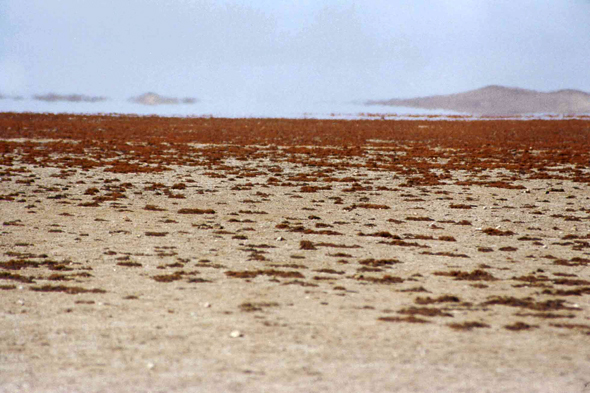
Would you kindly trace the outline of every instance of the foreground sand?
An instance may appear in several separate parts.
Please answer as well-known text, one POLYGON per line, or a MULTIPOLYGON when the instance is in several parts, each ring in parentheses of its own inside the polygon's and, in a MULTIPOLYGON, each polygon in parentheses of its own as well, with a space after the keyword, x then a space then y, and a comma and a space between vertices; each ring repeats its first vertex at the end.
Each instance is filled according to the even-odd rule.
POLYGON ((590 122, 335 122, 79 117, 4 114, 0 119, 2 158, 0 189, 0 391, 72 392, 199 391, 367 391, 590 392, 590 122))

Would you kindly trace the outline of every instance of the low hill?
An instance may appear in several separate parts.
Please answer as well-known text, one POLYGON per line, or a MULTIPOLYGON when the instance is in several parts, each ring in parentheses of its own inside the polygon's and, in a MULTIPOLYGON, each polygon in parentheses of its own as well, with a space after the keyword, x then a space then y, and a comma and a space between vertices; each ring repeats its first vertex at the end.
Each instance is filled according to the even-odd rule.
POLYGON ((367 101, 366 105, 385 105, 431 109, 448 110, 479 115, 502 116, 519 115, 536 113, 577 114, 590 113, 590 94, 582 91, 569 89, 550 92, 542 92, 518 88, 512 88, 493 85, 470 91, 456 94, 431 96, 407 99, 398 99, 367 101))
POLYGON ((130 98, 129 101, 139 104, 152 106, 155 105, 164 105, 187 104, 195 104, 198 100, 194 98, 186 97, 188 98, 182 98, 166 97, 152 92, 148 92, 143 94, 139 96, 130 98))

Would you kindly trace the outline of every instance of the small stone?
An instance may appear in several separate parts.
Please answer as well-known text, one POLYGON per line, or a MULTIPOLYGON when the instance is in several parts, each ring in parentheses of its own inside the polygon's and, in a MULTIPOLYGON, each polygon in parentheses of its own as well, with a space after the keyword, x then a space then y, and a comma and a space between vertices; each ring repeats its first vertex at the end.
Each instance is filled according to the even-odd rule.
POLYGON ((239 330, 235 330, 230 333, 230 337, 234 338, 238 338, 243 336, 243 335, 239 330))
POLYGON ((206 308, 210 308, 211 306, 211 304, 207 302, 203 304, 203 307, 206 308))
POLYGON ((152 370, 155 366, 155 364, 151 362, 148 362, 146 365, 146 367, 150 370, 152 370))

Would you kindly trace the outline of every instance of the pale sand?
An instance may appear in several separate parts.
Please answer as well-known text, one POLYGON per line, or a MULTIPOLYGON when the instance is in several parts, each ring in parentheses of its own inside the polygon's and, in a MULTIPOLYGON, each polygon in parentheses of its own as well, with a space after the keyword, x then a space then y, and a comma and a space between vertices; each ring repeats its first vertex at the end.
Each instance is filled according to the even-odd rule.
MULTIPOLYGON (((298 187, 265 187, 265 177, 221 179, 204 175, 206 169, 181 167, 159 174, 111 174, 101 170, 75 171, 65 178, 52 177, 59 169, 20 165, 28 171, 0 183, 1 195, 22 192, 11 201, 0 201, 0 260, 57 261, 69 270, 50 270, 48 264, 17 270, 0 269, 0 273, 18 274, 35 279, 34 283, 0 280, 5 289, 0 292, 0 392, 179 392, 206 391, 229 392, 367 392, 371 391, 504 392, 590 392, 590 298, 587 283, 557 284, 559 279, 590 280, 589 265, 563 266, 554 261, 590 257, 587 245, 575 250, 575 241, 562 238, 574 234, 579 245, 589 241, 590 185, 563 180, 518 181, 529 191, 472 186, 447 185, 376 192, 376 186, 398 187, 405 178, 358 168, 338 175, 371 178, 374 191, 346 193, 347 183, 329 183, 333 189, 301 194, 298 187), (76 206, 93 198, 83 193, 92 186, 106 194, 104 178, 131 183, 118 207, 107 201, 97 207, 76 206), (442 316, 413 315, 430 323, 379 321, 380 317, 406 318, 412 306, 441 310, 442 316), (457 270, 468 273, 480 269, 494 276, 496 281, 459 280, 433 273, 457 270), (62 285, 107 291, 103 293, 38 292, 30 289, 45 285, 62 285), (184 181, 183 200, 144 188, 155 182, 169 186, 184 181), (484 303, 497 295, 529 300, 529 308, 484 303), (430 248, 382 244, 393 239, 363 235, 381 231, 398 235, 405 241, 430 248), (361 248, 318 247, 314 250, 300 249, 301 240, 347 245, 361 248), (443 295, 456 295, 460 301, 417 305, 416 297, 438 298, 443 295), (400 261, 379 267, 382 271, 358 271, 369 266, 368 258, 400 261), (334 230, 343 235, 308 234, 288 231, 299 225, 312 230, 334 230), (229 277, 226 271, 267 271, 251 279, 229 277), (448 324, 476 321, 489 326, 457 331, 448 324), (533 309, 549 299, 561 299, 560 309, 543 311, 533 309), (214 209, 215 214, 177 214, 180 208, 214 209), (481 232, 488 227, 516 233, 510 236, 491 236, 481 232), (343 208, 363 203, 386 205, 391 209, 343 208), (580 296, 541 293, 586 288, 580 296), (456 241, 415 239, 416 235, 455 237, 456 241), (271 270, 302 273, 303 278, 274 276, 271 270), (402 278, 400 283, 369 281, 386 275, 402 278), (175 282, 158 282, 152 277, 177 273, 175 282), (505 327, 521 321, 533 327, 512 331, 505 327), (70 281, 48 281, 52 273, 69 276, 70 281), (246 182, 255 184, 246 190, 230 190, 246 182), (451 209, 450 204, 469 204, 472 209, 451 209), (144 211, 145 205, 156 205, 166 211, 144 211), (411 221, 407 217, 428 217, 435 221, 411 221), (537 283, 514 278, 536 275, 537 283), (469 220, 473 225, 456 225, 448 221, 469 220), (122 262, 140 263, 141 268, 117 265, 122 262), (166 236, 145 236, 149 232, 167 232, 166 236), (34 184, 19 183, 34 174, 34 184), (565 216, 581 217, 580 221, 566 221, 565 216), (542 313, 551 313, 556 318, 539 318, 542 313), (335 204, 331 197, 342 197, 342 204, 335 204), (500 251, 504 247, 515 247, 516 251, 500 251), (407 291, 422 287, 429 292, 407 291), (251 260, 259 254, 267 260, 251 260), (47 196, 66 195, 56 200, 47 196)), ((282 162, 283 173, 300 173, 312 170, 282 162)), ((250 160, 232 164, 253 169, 267 162, 250 160)), ((453 173, 454 180, 465 174, 453 173)))

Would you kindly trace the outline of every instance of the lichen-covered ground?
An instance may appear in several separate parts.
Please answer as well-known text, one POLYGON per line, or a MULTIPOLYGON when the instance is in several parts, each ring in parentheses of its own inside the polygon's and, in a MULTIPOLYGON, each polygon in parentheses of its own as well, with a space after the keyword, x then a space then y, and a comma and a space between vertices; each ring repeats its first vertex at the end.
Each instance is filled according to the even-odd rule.
POLYGON ((345 392, 371 391, 590 392, 590 120, 548 121, 358 121, 180 118, 6 114, 0 117, 0 392, 268 391, 345 392))

